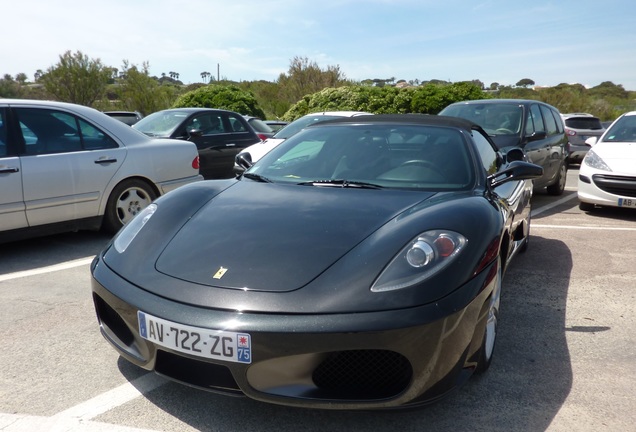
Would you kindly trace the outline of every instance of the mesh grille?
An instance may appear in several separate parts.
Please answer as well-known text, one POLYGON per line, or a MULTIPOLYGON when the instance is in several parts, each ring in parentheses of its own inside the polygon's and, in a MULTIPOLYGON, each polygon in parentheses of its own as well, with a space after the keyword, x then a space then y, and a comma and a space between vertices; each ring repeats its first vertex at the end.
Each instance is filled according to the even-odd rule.
POLYGON ((376 399, 392 397, 403 391, 410 382, 412 374, 412 369, 407 359, 403 356, 395 352, 383 350, 355 350, 331 353, 316 369, 313 374, 313 381, 320 389, 336 393, 341 397, 364 399, 376 399))

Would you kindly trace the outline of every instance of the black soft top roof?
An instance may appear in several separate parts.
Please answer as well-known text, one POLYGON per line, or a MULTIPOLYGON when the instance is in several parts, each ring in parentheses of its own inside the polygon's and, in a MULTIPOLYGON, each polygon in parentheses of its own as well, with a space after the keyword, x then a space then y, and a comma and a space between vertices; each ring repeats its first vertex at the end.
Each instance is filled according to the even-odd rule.
POLYGON ((480 126, 473 122, 462 118, 456 117, 421 114, 381 114, 377 115, 373 115, 349 117, 343 117, 314 124, 307 127, 319 127, 331 124, 341 123, 356 124, 379 124, 383 123, 404 124, 413 124, 452 127, 462 129, 469 131, 473 129, 482 130, 480 126))

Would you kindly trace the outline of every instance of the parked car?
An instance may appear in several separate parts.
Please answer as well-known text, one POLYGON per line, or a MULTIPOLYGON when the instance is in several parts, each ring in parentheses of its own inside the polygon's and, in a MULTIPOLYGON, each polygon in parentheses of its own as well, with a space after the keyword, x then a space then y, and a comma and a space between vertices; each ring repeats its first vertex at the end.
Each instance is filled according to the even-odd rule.
POLYGON ((585 141, 591 137, 600 137, 605 130, 599 118, 587 113, 569 113, 561 115, 565 125, 565 131, 568 138, 569 153, 568 158, 568 163, 580 164, 590 147, 585 141))
POLYGON ((157 197, 182 185, 202 179, 198 171, 198 154, 193 144, 180 141, 151 139, 119 121, 91 108, 72 104, 43 101, 0 99, 0 228, 0 242, 58 232, 102 228, 114 233, 157 197))
POLYGON ((105 114, 118 120, 130 126, 136 123, 143 118, 142 114, 136 111, 104 111, 104 115, 105 114))
POLYGON ((558 110, 552 106, 535 100, 499 99, 488 99, 454 103, 443 109, 439 114, 464 118, 472 121, 480 125, 487 131, 499 148, 503 149, 513 146, 522 148, 531 162, 543 167, 544 173, 542 177, 534 180, 534 184, 537 189, 547 188, 547 192, 552 195, 561 195, 565 188, 568 164, 567 139, 562 119, 558 110))
POLYGON ((515 147, 500 152, 481 127, 462 119, 419 115, 381 115, 341 119, 313 124, 276 147, 247 170, 240 178, 193 184, 158 199, 120 232, 91 265, 93 297, 101 332, 122 357, 135 364, 192 387, 279 404, 330 409, 383 409, 432 402, 465 381, 473 372, 484 372, 491 365, 496 341, 503 276, 511 259, 529 243, 531 179, 542 174, 542 168, 524 161, 523 151, 515 147))
POLYGON ((275 133, 272 128, 268 125, 262 120, 260 118, 246 115, 242 116, 247 120, 249 125, 254 129, 258 136, 261 140, 265 140, 274 136, 275 133))
MULTIPOLYGON (((334 111, 330 112, 320 112, 308 114, 295 120, 277 132, 273 137, 253 145, 239 152, 242 158, 246 158, 252 163, 257 161, 265 154, 288 138, 300 131, 302 129, 312 124, 337 118, 344 117, 352 117, 362 115, 370 115, 370 113, 357 111, 334 111)), ((234 163, 234 173, 239 174, 244 170, 240 164, 234 163)))
POLYGON ((274 132, 275 133, 277 132, 289 124, 289 122, 280 120, 264 120, 264 121, 274 132))
POLYGON ((585 142, 592 147, 587 153, 581 164, 579 172, 578 187, 579 206, 581 210, 590 211, 597 206, 636 208, 636 110, 622 115, 612 124, 600 138, 591 137, 585 142))
POLYGON ((249 126, 246 119, 240 114, 226 110, 206 108, 176 108, 156 112, 147 116, 135 124, 133 128, 152 137, 158 137, 171 138, 190 141, 196 145, 200 156, 200 171, 205 179, 211 179, 228 178, 233 176, 234 159, 237 153, 246 147, 261 141, 254 130, 249 126))

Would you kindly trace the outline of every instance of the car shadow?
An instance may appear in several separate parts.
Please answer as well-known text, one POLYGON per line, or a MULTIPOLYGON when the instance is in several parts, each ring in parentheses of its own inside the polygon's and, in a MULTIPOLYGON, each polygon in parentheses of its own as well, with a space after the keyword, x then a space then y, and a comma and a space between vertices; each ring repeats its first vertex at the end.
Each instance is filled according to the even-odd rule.
POLYGON ((632 221, 636 222, 636 210, 632 208, 606 207, 598 207, 591 211, 583 212, 591 218, 596 219, 605 219, 605 220, 610 219, 624 221, 632 221))
POLYGON ((96 255, 100 250, 104 248, 112 236, 101 232, 85 231, 80 231, 5 243, 0 244, 0 274, 31 270, 96 255))
MULTIPOLYGON (((454 431, 458 430, 485 431, 543 431, 548 429, 572 389, 572 369, 565 331, 583 331, 579 329, 566 329, 565 322, 568 289, 572 267, 572 256, 566 245, 561 241, 533 236, 528 251, 516 257, 508 269, 504 280, 496 354, 488 373, 472 377, 464 386, 437 403, 418 409, 375 412, 329 411, 292 408, 267 404, 245 398, 235 398, 202 391, 171 382, 145 395, 148 400, 170 415, 200 431, 227 430, 298 430, 311 431, 334 430, 415 430, 454 431)), ((129 381, 139 376, 141 370, 120 359, 120 371, 129 381)))

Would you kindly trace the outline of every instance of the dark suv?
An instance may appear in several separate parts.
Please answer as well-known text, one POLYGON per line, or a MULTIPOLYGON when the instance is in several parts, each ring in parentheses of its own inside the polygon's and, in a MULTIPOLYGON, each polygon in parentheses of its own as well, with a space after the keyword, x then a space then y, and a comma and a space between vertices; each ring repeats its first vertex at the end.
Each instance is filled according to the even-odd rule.
POLYGON ((465 118, 478 124, 487 131, 499 148, 511 147, 515 146, 522 148, 531 162, 543 167, 544 173, 542 177, 534 180, 535 189, 547 188, 547 192, 552 195, 561 195, 565 188, 567 169, 567 146, 568 142, 560 113, 556 108, 543 102, 532 100, 502 99, 488 99, 460 102, 452 104, 443 109, 439 114, 449 116, 465 118))
POLYGON ((588 138, 593 137, 599 138, 606 131, 599 118, 587 113, 570 113, 561 115, 565 124, 565 129, 569 144, 569 162, 575 164, 580 164, 590 148, 585 142, 588 138))

